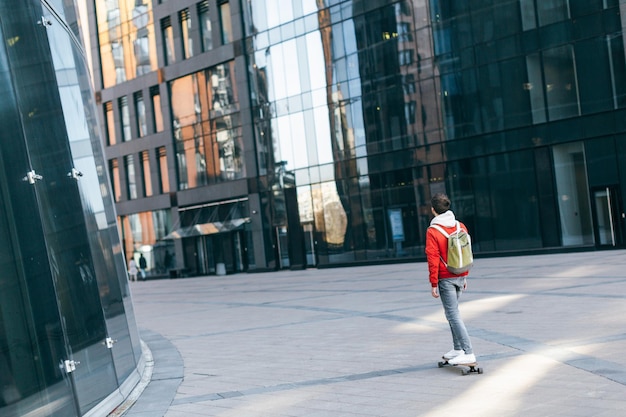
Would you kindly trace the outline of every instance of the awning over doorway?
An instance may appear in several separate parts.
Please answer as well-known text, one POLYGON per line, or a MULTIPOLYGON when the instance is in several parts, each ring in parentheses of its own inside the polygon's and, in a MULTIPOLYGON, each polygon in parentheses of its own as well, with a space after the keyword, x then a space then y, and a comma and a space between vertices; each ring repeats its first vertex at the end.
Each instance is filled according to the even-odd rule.
POLYGON ((250 219, 248 218, 240 218, 219 222, 214 222, 198 224, 177 229, 173 231, 162 239, 170 240, 198 236, 208 235, 228 232, 241 229, 245 223, 249 223, 250 219))

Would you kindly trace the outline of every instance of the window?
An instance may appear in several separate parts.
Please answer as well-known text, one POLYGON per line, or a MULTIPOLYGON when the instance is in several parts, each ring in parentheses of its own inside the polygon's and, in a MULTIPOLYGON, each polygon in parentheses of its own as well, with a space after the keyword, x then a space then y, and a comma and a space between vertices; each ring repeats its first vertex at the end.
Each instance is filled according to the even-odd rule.
POLYGON ((200 28, 202 44, 202 51, 205 52, 213 48, 212 37, 212 28, 210 15, 209 10, 208 0, 205 0, 198 4, 198 13, 200 24, 200 28))
POLYGON ((161 27, 164 49, 164 54, 165 64, 167 65, 175 62, 174 42, 173 29, 171 25, 170 17, 168 17, 161 20, 161 27))
POLYGON ((155 132, 160 132, 164 130, 161 104, 161 100, 159 88, 158 86, 154 86, 150 88, 150 92, 152 104, 152 120, 153 128, 155 132))
POLYGON ((232 29, 230 13, 230 6, 228 2, 224 2, 219 5, 219 15, 220 19, 221 31, 222 43, 226 44, 230 42, 232 38, 232 29))
POLYGON ((98 42, 103 87, 108 88, 152 71, 156 70, 157 64, 155 49, 155 30, 152 18, 152 2, 148 0, 110 0, 108 1, 95 1, 96 23, 98 30, 98 42))
POLYGON ((136 116, 136 126, 139 138, 148 134, 147 129, 146 112, 145 105, 142 92, 136 92, 134 95, 135 106, 136 116))
POLYGON ((150 160, 148 151, 143 151, 141 154, 142 163, 143 185, 143 191, 145 197, 149 197, 153 195, 152 183, 150 167, 150 160))
POLYGON ((118 99, 118 104, 120 112, 121 121, 122 129, 122 138, 121 138, 123 142, 131 140, 130 116, 129 112, 127 96, 123 96, 118 99))
POLYGON ((568 19, 570 14, 568 0, 543 0, 537 2, 537 12, 540 26, 543 26, 568 19))
POLYGON ((116 144, 116 138, 114 117, 113 106, 111 102, 108 102, 104 104, 105 119, 105 123, 107 144, 110 146, 116 144))
POLYGON ((137 188, 135 170, 134 159, 134 155, 128 155, 124 157, 124 164, 126 172, 127 197, 129 199, 137 199, 137 188))
POLYGON ((413 61, 413 50, 407 49, 408 50, 403 50, 398 52, 399 63, 400 65, 405 66, 412 65, 413 61))
POLYGON ((168 172, 167 158, 166 151, 165 147, 161 147, 157 149, 159 168, 159 184, 160 190, 159 190, 161 194, 170 192, 168 172))
POLYGON ((121 201, 120 173, 119 172, 118 159, 113 159, 109 161, 109 171, 111 178, 111 184, 115 202, 121 201))
POLYGON ((543 61, 545 78, 546 98, 548 106, 549 120, 556 120, 579 115, 578 89, 574 64, 573 50, 571 46, 567 45, 560 47, 550 49, 543 52, 543 61))
POLYGON ((188 59, 194 55, 193 50, 193 43, 191 35, 191 21, 188 8, 179 12, 179 19, 181 30, 182 49, 183 53, 183 59, 188 59))

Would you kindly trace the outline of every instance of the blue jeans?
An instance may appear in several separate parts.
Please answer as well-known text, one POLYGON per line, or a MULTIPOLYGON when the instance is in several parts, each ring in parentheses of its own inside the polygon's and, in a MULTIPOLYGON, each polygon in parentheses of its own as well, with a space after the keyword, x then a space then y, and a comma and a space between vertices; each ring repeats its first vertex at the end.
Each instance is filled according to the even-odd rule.
POLYGON ((463 350, 467 354, 472 354, 473 351, 469 335, 459 312, 458 301, 463 291, 465 277, 453 278, 439 279, 438 285, 440 296, 444 309, 445 315, 450 327, 453 339, 453 346, 455 350, 463 350))

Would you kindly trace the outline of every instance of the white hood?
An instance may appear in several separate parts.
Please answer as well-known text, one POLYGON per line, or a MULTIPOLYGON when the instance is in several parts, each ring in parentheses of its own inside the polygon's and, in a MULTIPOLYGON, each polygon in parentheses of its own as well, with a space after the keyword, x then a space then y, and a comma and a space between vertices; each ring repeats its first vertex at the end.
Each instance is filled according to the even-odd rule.
POLYGON ((456 219, 454 213, 450 210, 447 211, 435 217, 431 220, 430 225, 434 225, 435 224, 440 225, 446 227, 452 227, 456 225, 456 219))

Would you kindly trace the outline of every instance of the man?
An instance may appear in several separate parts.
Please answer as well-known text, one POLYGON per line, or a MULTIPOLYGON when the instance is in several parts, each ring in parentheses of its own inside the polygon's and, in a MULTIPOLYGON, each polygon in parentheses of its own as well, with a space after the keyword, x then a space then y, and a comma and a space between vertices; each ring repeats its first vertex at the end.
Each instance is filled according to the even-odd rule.
POLYGON ((142 281, 146 279, 146 273, 147 263, 146 259, 143 254, 142 252, 140 255, 139 261, 139 265, 141 277, 142 281))
MULTIPOLYGON (((427 258, 432 297, 441 298, 445 315, 451 330, 454 348, 442 356, 452 365, 475 363, 476 359, 467 330, 459 312, 458 300, 462 293, 467 287, 466 277, 468 272, 456 275, 448 271, 446 264, 448 257, 448 238, 434 227, 428 227, 426 235, 426 246, 425 250, 427 258)), ((435 194, 431 200, 431 210, 434 217, 430 224, 439 226, 448 233, 452 233, 456 230, 457 222, 454 214, 450 209, 451 203, 449 198, 444 194, 435 194)), ((459 226, 467 232, 467 227, 459 221, 459 226)))

